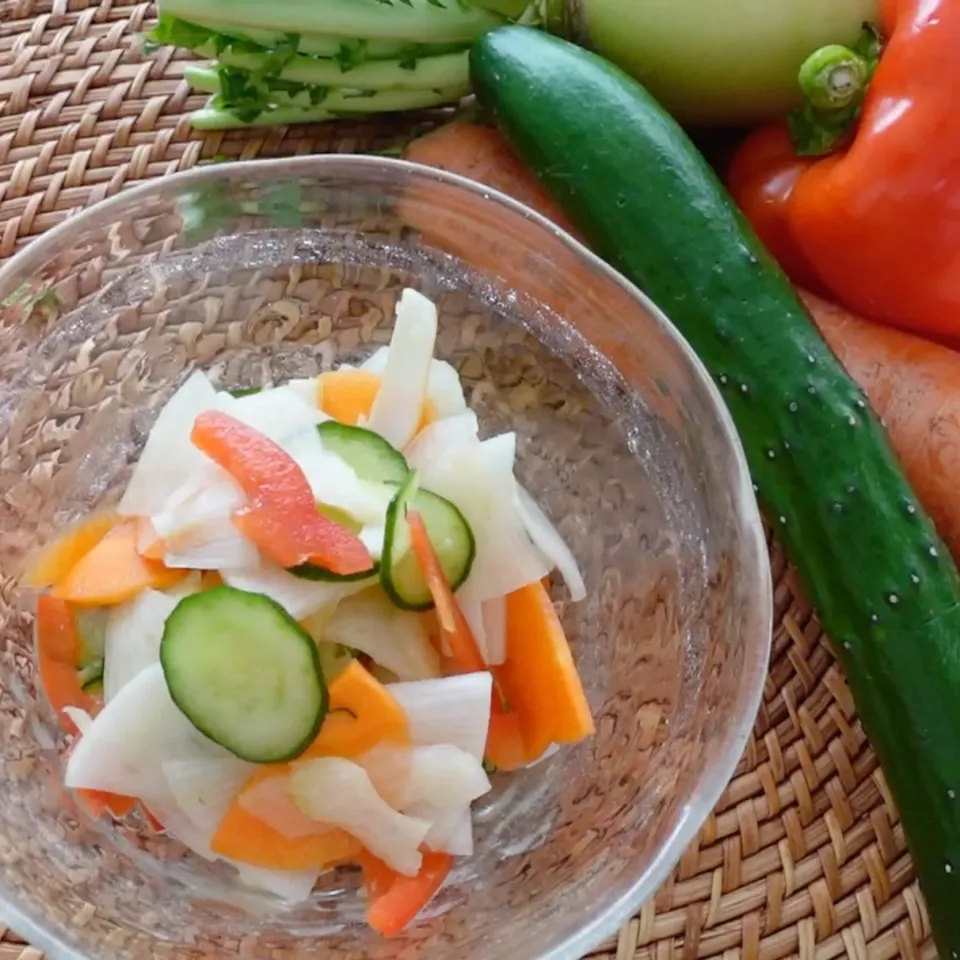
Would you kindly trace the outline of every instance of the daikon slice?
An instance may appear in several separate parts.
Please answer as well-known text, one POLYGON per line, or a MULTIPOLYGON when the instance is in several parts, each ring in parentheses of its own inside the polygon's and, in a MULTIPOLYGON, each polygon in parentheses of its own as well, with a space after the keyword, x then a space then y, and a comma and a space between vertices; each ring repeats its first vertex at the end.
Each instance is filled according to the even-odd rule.
POLYGON ((238 802, 246 811, 285 837, 294 839, 319 833, 331 829, 329 825, 321 824, 307 816, 294 802, 290 794, 291 776, 283 774, 263 779, 239 793, 238 802))
POLYGON ((431 827, 430 822, 401 814, 386 803, 374 788, 366 771, 360 765, 340 757, 326 757, 295 763, 291 778, 291 794, 296 804, 310 818, 345 830, 357 838, 368 850, 395 870, 407 876, 415 876, 421 866, 422 856, 418 849, 431 827))
POLYGON ((432 825, 424 841, 426 846, 432 850, 458 856, 471 856, 474 851, 473 825, 472 814, 469 805, 458 807, 437 807, 425 800, 411 805, 406 812, 410 815, 430 821, 432 825))
POLYGON ((256 770, 257 766, 234 757, 226 757, 221 759, 177 760, 163 762, 162 766, 170 792, 179 809, 199 828, 213 834, 239 790, 256 770))
MULTIPOLYGON (((457 369, 449 363, 438 358, 433 358, 429 368, 427 387, 427 397, 433 404, 438 421, 459 414, 467 408, 462 385, 457 369)), ((374 373, 382 374, 386 367, 390 348, 383 345, 361 364, 361 368, 374 373)))
POLYGON ((513 471, 517 436, 509 431, 475 444, 457 446, 446 460, 433 462, 421 476, 423 486, 453 502, 461 511, 472 529, 476 542, 476 555, 470 574, 462 588, 473 601, 480 601, 501 597, 545 576, 549 571, 524 529, 517 506, 516 481, 513 471))
MULTIPOLYGON (((471 630, 484 663, 489 664, 490 662, 486 632, 486 627, 483 617, 483 601, 474 597, 467 583, 458 591, 455 599, 471 630)), ((444 654, 450 657, 449 643, 445 635, 443 639, 444 654)))
POLYGON ((317 871, 277 871, 254 867, 222 857, 237 870, 240 881, 250 887, 268 892, 290 905, 305 902, 311 893, 319 875, 317 871))
POLYGON ((432 482, 435 471, 443 471, 455 452, 464 446, 475 446, 479 444, 479 425, 477 417, 473 411, 468 410, 462 413, 440 420, 435 421, 420 431, 404 452, 408 465, 420 473, 422 484, 428 489, 433 489, 432 482))
POLYGON ((92 718, 88 712, 80 708, 73 706, 64 706, 63 712, 74 724, 81 735, 85 734, 93 722, 92 718))
POLYGON ((390 684, 389 690, 407 714, 411 743, 416 745, 451 744, 465 751, 478 761, 482 761, 488 731, 492 690, 492 676, 485 671, 434 679, 390 684))
POLYGON ((430 641, 422 619, 418 614, 400 610, 387 597, 378 585, 341 600, 323 631, 324 640, 361 650, 403 680, 420 680, 440 676, 439 657, 430 641))
POLYGON ((217 397, 217 407, 277 443, 294 434, 314 427, 327 418, 315 404, 306 400, 302 388, 287 384, 263 389, 258 392, 235 397, 228 393, 219 393, 217 397))
POLYGON ((395 324, 385 365, 381 375, 381 382, 366 427, 381 435, 397 449, 403 449, 415 435, 421 418, 427 391, 437 329, 437 309, 430 300, 411 288, 405 288, 397 304, 395 324))
POLYGON ((374 787, 383 799, 396 809, 406 811, 412 804, 424 801, 441 808, 462 807, 488 792, 491 786, 488 778, 480 762, 464 750, 448 743, 417 746, 410 748, 385 743, 381 743, 362 754, 357 761, 367 772, 374 787))
POLYGON ((504 663, 507 654, 506 631, 507 612, 506 597, 498 597, 481 601, 481 612, 486 642, 487 663, 491 665, 500 665, 504 663))
POLYGON ((533 498, 518 482, 516 486, 518 507, 521 520, 532 542, 537 548, 559 571, 569 589, 572 601, 578 602, 586 598, 586 590, 582 574, 572 552, 546 514, 533 498))
POLYGON ((158 662, 160 644, 166 620, 179 603, 180 598, 148 588, 130 600, 108 611, 105 632, 103 688, 106 703, 114 699, 124 686, 145 669, 158 662))
POLYGON ((357 581, 337 582, 314 581, 297 577, 278 566, 265 561, 255 568, 240 570, 221 570, 221 576, 228 585, 247 592, 264 594, 279 604, 296 620, 302 620, 322 609, 335 605, 344 598, 369 586, 369 581, 357 581))
POLYGON ((164 796, 168 791, 163 763, 176 760, 226 759, 232 755, 201 734, 177 708, 170 696, 161 665, 156 663, 140 672, 122 688, 95 718, 87 731, 76 744, 67 763, 65 785, 71 788, 88 788, 139 797, 164 796))
POLYGON ((217 406, 217 393, 203 372, 195 370, 164 405, 151 429, 126 489, 117 509, 121 514, 129 516, 149 516, 163 509, 170 494, 196 471, 201 470, 208 459, 190 442, 190 434, 194 421, 199 414, 217 406))

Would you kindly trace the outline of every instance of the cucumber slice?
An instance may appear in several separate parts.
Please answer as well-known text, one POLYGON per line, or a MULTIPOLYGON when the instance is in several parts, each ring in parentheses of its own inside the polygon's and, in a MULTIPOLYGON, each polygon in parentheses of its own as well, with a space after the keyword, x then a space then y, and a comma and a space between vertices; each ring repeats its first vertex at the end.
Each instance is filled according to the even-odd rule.
POLYGON ((317 426, 324 447, 341 458, 357 475, 361 480, 381 482, 402 483, 409 471, 405 458, 385 439, 373 431, 360 427, 344 424, 334 420, 328 420, 317 426))
POLYGON ((181 711, 201 733, 241 759, 256 763, 269 763, 293 760, 314 741, 327 710, 327 690, 317 649, 311 636, 278 604, 266 596, 224 586, 183 598, 166 621, 160 648, 160 660, 171 697, 181 711))
POLYGON ((92 660, 78 669, 77 673, 78 677, 78 681, 83 691, 91 693, 96 692, 96 688, 102 689, 104 661, 102 659, 92 660))
POLYGON ((386 593, 396 605, 406 610, 423 611, 434 607, 432 595, 414 554, 410 549, 406 513, 411 507, 421 514, 431 542, 435 549, 448 582, 454 592, 467 579, 475 557, 475 539, 467 522, 458 508, 451 502, 427 490, 419 489, 418 476, 414 470, 399 488, 388 509, 383 553, 380 566, 380 580, 386 593))

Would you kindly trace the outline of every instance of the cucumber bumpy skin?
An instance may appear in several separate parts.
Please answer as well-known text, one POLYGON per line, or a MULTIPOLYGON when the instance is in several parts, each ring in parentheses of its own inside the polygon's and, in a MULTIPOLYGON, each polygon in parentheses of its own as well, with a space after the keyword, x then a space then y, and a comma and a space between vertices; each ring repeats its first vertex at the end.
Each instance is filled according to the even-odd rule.
POLYGON ((862 724, 875 749, 903 823, 941 958, 960 957, 960 579, 951 557, 905 477, 881 425, 861 391, 820 336, 802 302, 684 131, 638 83, 597 56, 541 32, 507 26, 482 37, 471 52, 472 81, 481 105, 491 110, 510 142, 601 257, 647 293, 692 345, 717 382, 740 434, 761 501, 791 559, 846 672, 862 724))

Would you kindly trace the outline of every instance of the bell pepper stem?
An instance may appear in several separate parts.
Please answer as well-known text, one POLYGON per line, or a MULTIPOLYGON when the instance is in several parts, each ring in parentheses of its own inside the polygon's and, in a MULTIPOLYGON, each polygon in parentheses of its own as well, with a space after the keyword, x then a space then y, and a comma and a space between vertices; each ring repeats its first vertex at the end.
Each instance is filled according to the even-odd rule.
POLYGON ((865 23, 862 37, 853 49, 837 44, 822 47, 810 55, 800 68, 798 82, 804 97, 804 105, 788 115, 787 122, 794 148, 799 156, 822 156, 835 151, 847 141, 859 117, 862 104, 880 56, 882 46, 880 36, 872 25, 865 23))
POLYGON ((817 109, 826 110, 843 109, 861 101, 865 92, 871 73, 869 63, 853 50, 841 45, 829 45, 815 51, 802 65, 799 72, 800 87, 809 104, 817 109))

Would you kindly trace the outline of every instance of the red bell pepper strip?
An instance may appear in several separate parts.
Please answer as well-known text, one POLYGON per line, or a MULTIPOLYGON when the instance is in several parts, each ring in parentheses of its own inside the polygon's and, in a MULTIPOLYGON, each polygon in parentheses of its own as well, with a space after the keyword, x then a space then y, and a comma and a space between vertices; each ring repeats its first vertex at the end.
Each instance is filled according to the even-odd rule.
MULTIPOLYGON (((960 6, 953 0, 884 0, 882 24, 886 42, 856 114, 848 145, 829 157, 798 157, 783 133, 759 132, 747 139, 733 161, 728 179, 730 191, 791 277, 870 320, 943 339, 960 340, 960 209, 954 200, 960 191, 960 125, 956 121, 956 92, 960 86, 960 6), (811 268, 816 283, 805 274, 804 261, 811 268)), ((851 78, 846 66, 839 61, 833 77, 851 78)))
POLYGON ((318 512, 310 486, 301 468, 281 447, 255 429, 220 411, 207 411, 197 416, 191 435, 191 442, 233 476, 247 496, 247 505, 233 518, 237 527, 265 553, 286 569, 305 563, 315 564, 340 575, 358 574, 373 568, 373 561, 367 549, 354 533, 318 512))
POLYGON ((448 854, 424 850, 421 868, 416 877, 408 877, 391 871, 366 851, 361 857, 365 885, 370 903, 367 913, 367 921, 371 927, 386 937, 396 936, 411 923, 437 892, 448 875, 452 866, 452 857, 448 854))

